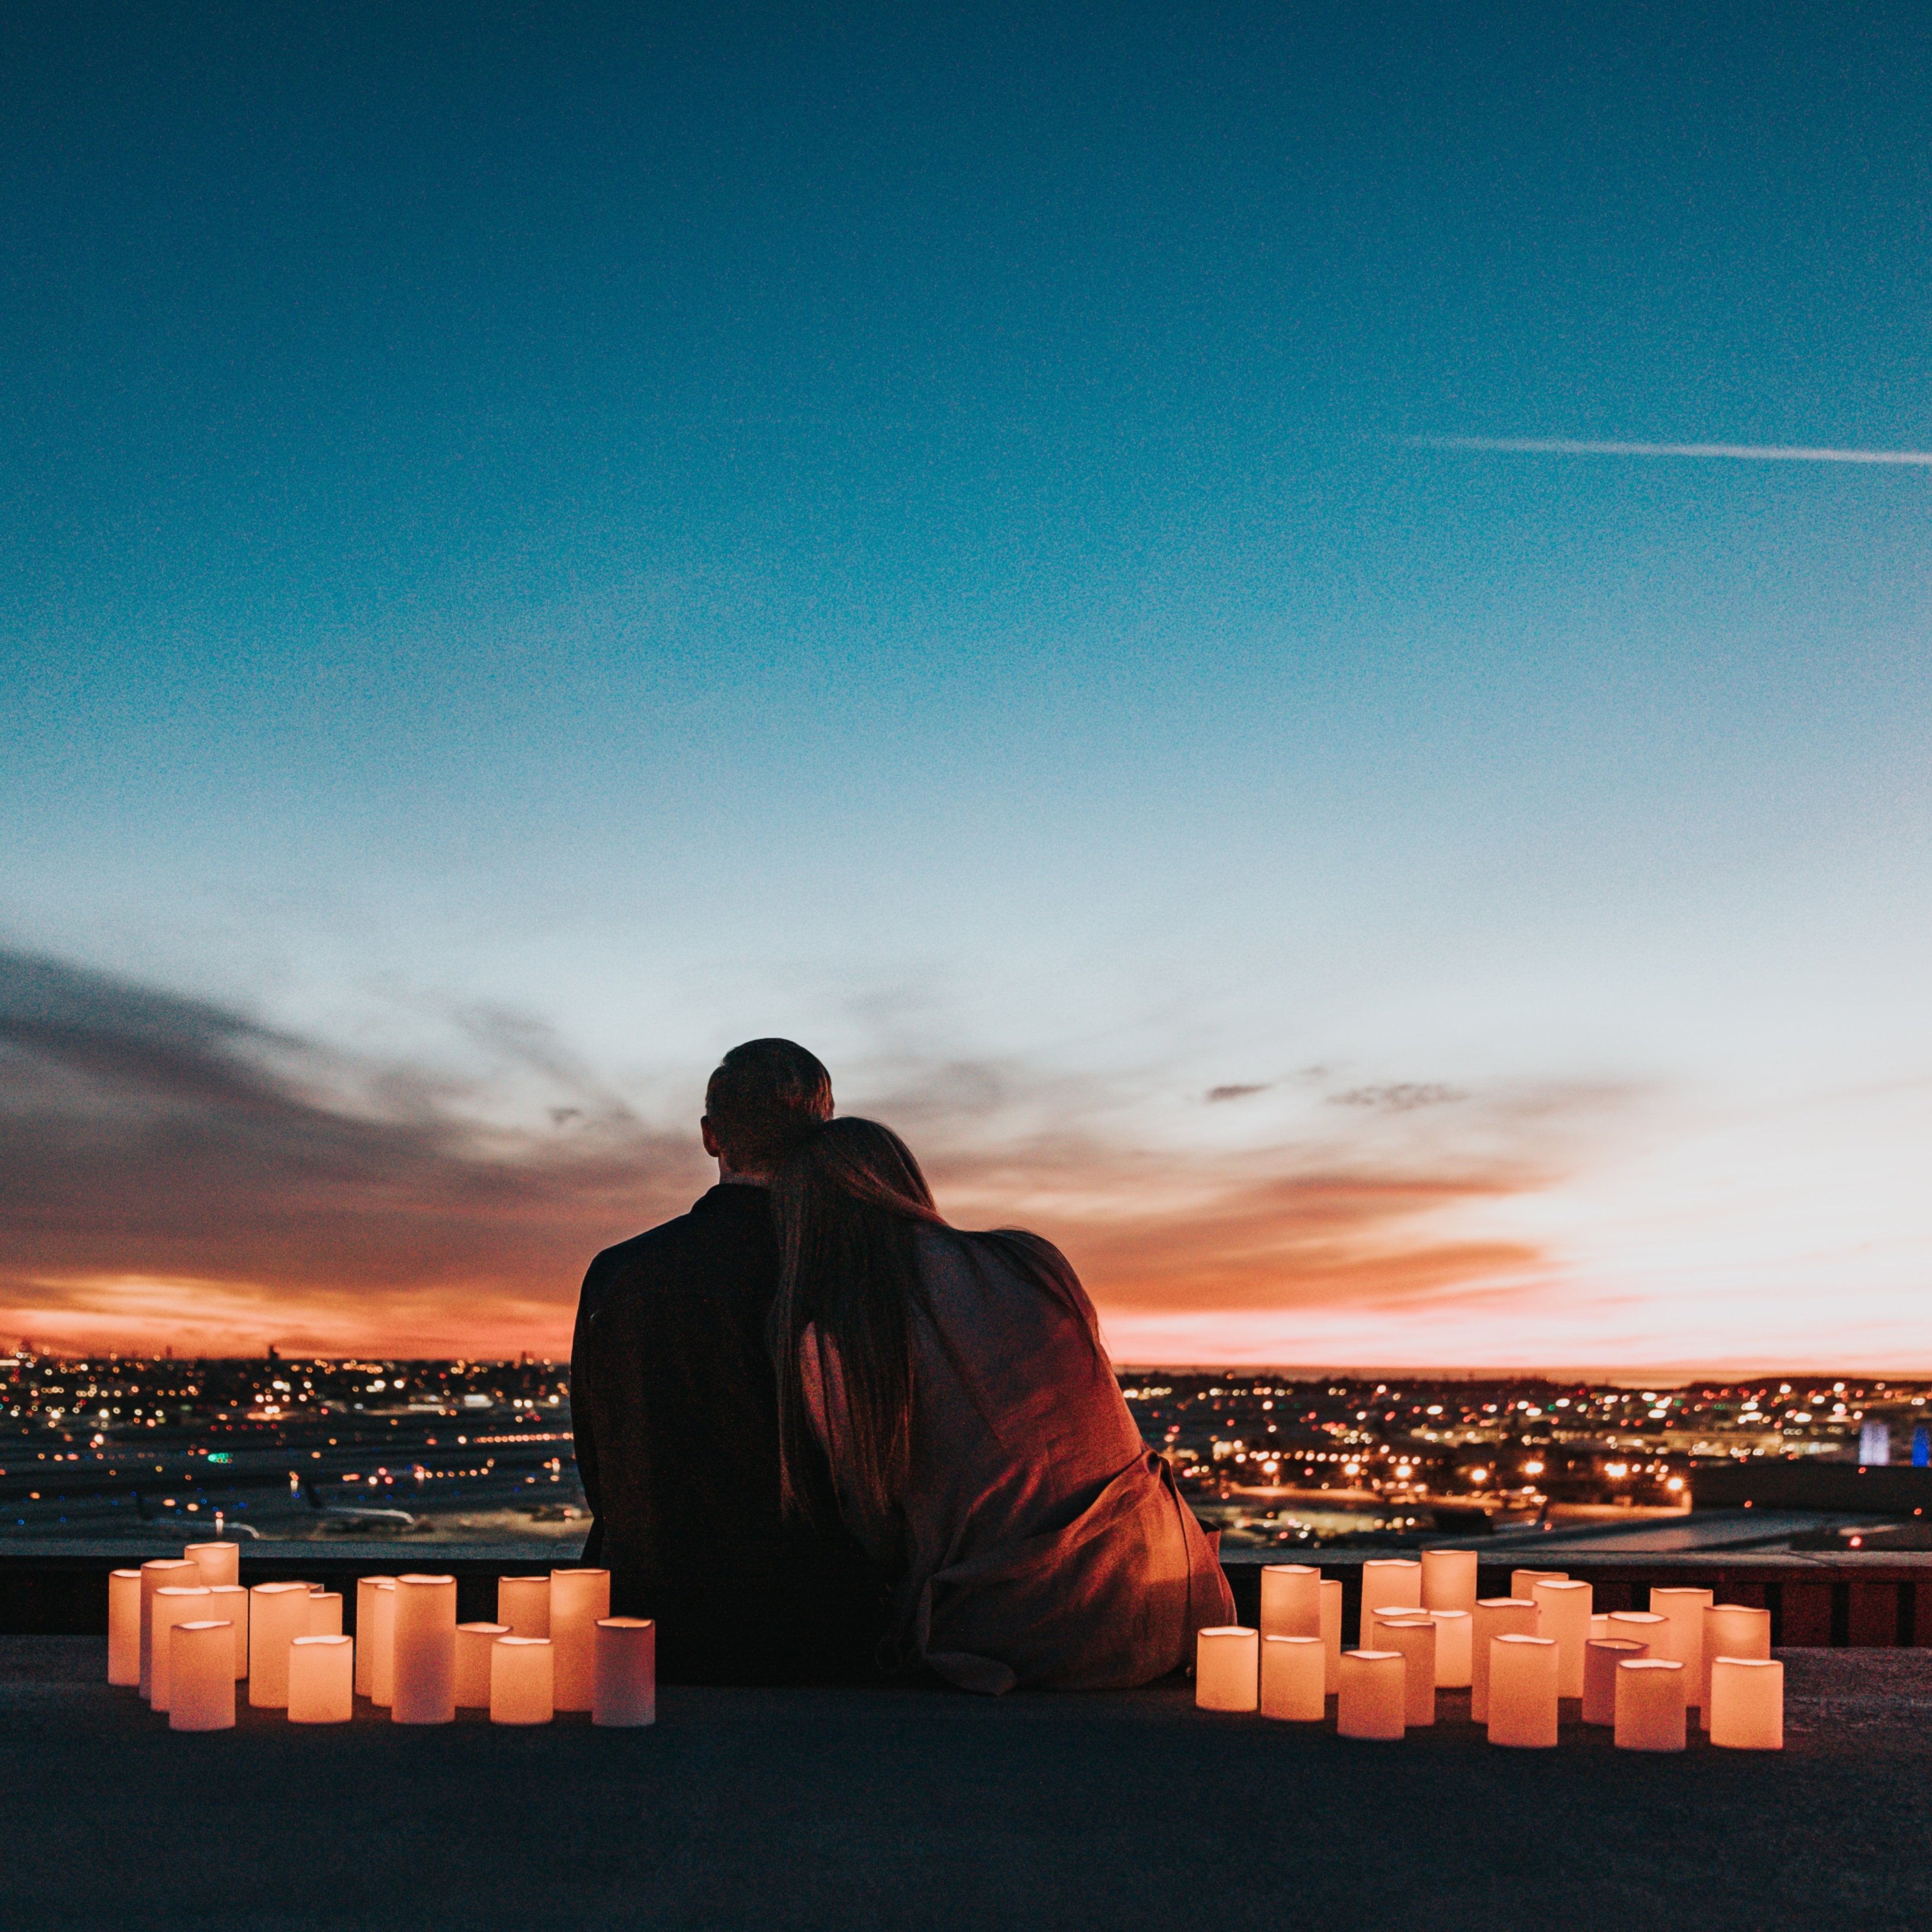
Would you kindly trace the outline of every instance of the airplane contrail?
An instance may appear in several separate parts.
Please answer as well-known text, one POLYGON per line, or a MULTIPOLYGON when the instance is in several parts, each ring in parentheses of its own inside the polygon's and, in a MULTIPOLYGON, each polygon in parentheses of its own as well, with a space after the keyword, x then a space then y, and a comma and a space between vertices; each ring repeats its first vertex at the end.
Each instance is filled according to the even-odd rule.
POLYGON ((1825 463, 1932 467, 1932 452, 1904 450, 1880 451, 1782 446, 1760 446, 1717 443, 1664 443, 1513 437, 1432 436, 1407 439, 1412 448, 1496 452, 1825 463))

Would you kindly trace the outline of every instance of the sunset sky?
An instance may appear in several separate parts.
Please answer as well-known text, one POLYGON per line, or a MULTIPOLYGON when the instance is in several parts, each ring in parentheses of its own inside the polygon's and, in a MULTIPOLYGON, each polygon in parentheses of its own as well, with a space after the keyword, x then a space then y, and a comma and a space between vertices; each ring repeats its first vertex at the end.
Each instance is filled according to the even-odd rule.
POLYGON ((1125 1362, 1932 1369, 1932 14, 1922 5, 1700 6, 383 7, 15 9, 0 33, 0 1340, 214 1350, 561 1351, 589 1255, 687 1204, 708 1181, 694 1128, 706 1072, 736 1040, 788 1034, 831 1065, 840 1106, 900 1127, 960 1222, 1032 1226, 1066 1249, 1125 1362))

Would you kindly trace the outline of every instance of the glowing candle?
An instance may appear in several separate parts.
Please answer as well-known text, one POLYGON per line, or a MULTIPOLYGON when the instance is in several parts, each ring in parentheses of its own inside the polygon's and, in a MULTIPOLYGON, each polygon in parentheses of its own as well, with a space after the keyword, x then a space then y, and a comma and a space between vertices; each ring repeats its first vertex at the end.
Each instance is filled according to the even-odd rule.
POLYGON ((378 1579, 373 1597, 368 1640, 371 1652, 369 1673, 370 1701, 380 1707, 388 1708, 393 1701, 393 1642, 398 1588, 394 1578, 378 1579))
POLYGON ((1616 1666, 1624 1660, 1646 1655, 1648 1646, 1642 1641, 1624 1638, 1591 1639, 1586 1648, 1584 1685, 1582 1704, 1582 1721, 1586 1724, 1606 1726, 1615 1724, 1616 1666))
POLYGON ((406 1575, 397 1578, 392 1635, 393 1662, 392 1721, 400 1724, 434 1724, 453 1721, 457 1587, 454 1576, 406 1575))
POLYGON ((1590 1619, 1590 1638, 1595 1640, 1607 1640, 1611 1635, 1607 1613, 1593 1612, 1590 1619))
POLYGON ((110 1635, 107 1681, 111 1686, 138 1688, 141 1681, 140 1633, 142 1598, 142 1572, 138 1569, 120 1569, 110 1572, 109 1580, 110 1635))
POLYGON ((1323 1579, 1320 1586, 1320 1632, 1325 1657, 1325 1690, 1328 1694, 1336 1694, 1339 1689, 1343 1610, 1343 1586, 1339 1580, 1323 1579))
POLYGON ((540 1724, 551 1722, 554 1712, 553 1640, 547 1639, 524 1638, 512 1635, 497 1639, 492 1647, 490 1722, 508 1725, 540 1724))
POLYGON ((1588 1582, 1544 1579, 1533 1585, 1533 1599, 1539 1610, 1538 1634, 1556 1641, 1558 1646, 1558 1696, 1580 1698, 1583 1690, 1584 1648, 1588 1640, 1594 1589, 1588 1582))
POLYGON ((254 1707, 276 1708, 286 1706, 290 1646, 296 1637, 308 1635, 310 1590, 305 1582, 280 1582, 256 1586, 251 1592, 250 1645, 249 1702, 254 1707))
POLYGON ((656 1624, 653 1620, 622 1617, 600 1618, 594 1628, 595 1681, 591 1718, 594 1725, 608 1727, 636 1727, 653 1724, 656 1714, 656 1624))
POLYGON ((1290 1721, 1321 1721, 1326 1714, 1326 1648, 1319 1636, 1264 1634, 1261 1641, 1259 1711, 1264 1717, 1290 1721))
POLYGON ((354 1687, 355 1695, 367 1696, 371 1694, 376 1595, 380 1588, 389 1580, 365 1575, 357 1580, 356 1638, 354 1687))
POLYGON ((595 1627, 598 1620, 610 1615, 610 1572, 605 1568, 576 1568, 551 1571, 550 1598, 550 1639, 554 1649, 554 1693, 555 1708, 564 1712, 590 1711, 593 1705, 595 1683, 595 1627))
POLYGON ((1252 1712, 1258 1709, 1259 1632, 1240 1626, 1204 1628, 1197 1633, 1196 1666, 1196 1704, 1199 1708, 1226 1712, 1252 1712))
POLYGON ((1610 1613, 1606 1620, 1606 1634, 1609 1637, 1636 1640, 1646 1645, 1647 1654, 1658 1654, 1660 1636, 1666 1627, 1666 1620, 1660 1616, 1648 1612, 1620 1612, 1610 1613))
POLYGON ((155 1591, 151 1607, 151 1660, 150 1704, 157 1712, 169 1710, 171 1695, 171 1634, 173 1626, 185 1622, 207 1619, 212 1594, 197 1582, 190 1586, 161 1586, 155 1591))
POLYGON ((1398 1616, 1381 1616, 1376 1620, 1374 1648, 1399 1653, 1405 1660, 1405 1724, 1411 1728, 1432 1726, 1436 1718, 1436 1626, 1426 1614, 1414 1612, 1398 1616))
POLYGON ((1427 1612, 1436 1627, 1436 1683, 1438 1688, 1467 1688, 1472 1682, 1473 1613, 1470 1610, 1444 1609, 1427 1612))
POLYGON ((1710 1708, 1714 1661, 1720 1658, 1760 1661, 1769 1660, 1771 1648, 1770 1614, 1768 1610, 1730 1604, 1708 1606, 1702 1613, 1702 1661, 1696 1697, 1702 1729, 1712 1729, 1710 1708))
POLYGON ((1659 1752, 1680 1752, 1686 1748, 1686 1709, 1684 1690, 1688 1670, 1678 1659, 1652 1656, 1619 1662, 1616 1670, 1614 1744, 1618 1749, 1659 1752))
POLYGON ((227 1621, 231 1628, 233 1649, 232 1676, 234 1681, 244 1681, 248 1674, 249 1590, 237 1584, 212 1586, 208 1615, 212 1619, 227 1621))
POLYGON ((1516 1569, 1511 1571, 1510 1596, 1513 1599, 1533 1602, 1533 1586, 1538 1581, 1568 1581, 1568 1573, 1531 1569, 1516 1569))
POLYGON ((1420 1605, 1425 1610, 1473 1612, 1477 1594, 1477 1554, 1472 1551, 1426 1550, 1420 1557, 1420 1605))
POLYGON ((1551 1638, 1507 1634, 1492 1639, 1488 1690, 1487 1735, 1490 1744, 1520 1748, 1550 1748, 1558 1744, 1558 1708, 1560 1654, 1558 1644, 1551 1638))
POLYGON ((224 1542, 192 1544, 184 1546, 183 1558, 196 1564, 202 1582, 209 1587, 238 1584, 238 1544, 224 1542))
POLYGON ((486 1708, 490 1702, 491 1660, 494 1646, 497 1637, 515 1634, 507 1624, 499 1622, 475 1622, 458 1624, 455 1633, 454 1701, 459 1708, 486 1708))
POLYGON ((1318 1636, 1320 1630, 1320 1573, 1312 1567, 1296 1564, 1269 1564, 1262 1568, 1258 1628, 1263 1636, 1318 1636))
POLYGON ((1337 1734, 1342 1737, 1372 1741, 1397 1741, 1405 1737, 1406 1662, 1400 1652, 1357 1650, 1342 1654, 1337 1705, 1337 1734))
POLYGON ((1416 1610, 1420 1607, 1420 1565, 1412 1560, 1391 1559, 1366 1561, 1361 1565, 1359 1630, 1365 1634, 1369 1627, 1370 1612, 1383 1608, 1416 1610))
POLYGON ((340 1593, 314 1592, 310 1597, 309 1636, 338 1636, 343 1634, 344 1599, 340 1593))
POLYGON ((234 1727, 236 1720, 232 1630, 226 1622, 203 1618, 176 1622, 168 1633, 166 1675, 170 1730, 182 1731, 208 1731, 234 1727))
POLYGON ((500 1576, 498 1580, 496 1620, 509 1626, 512 1633, 520 1636, 545 1637, 550 1636, 550 1578, 548 1576, 500 1576))
POLYGON ((1783 1663, 1766 1658, 1737 1658, 1726 1654, 1718 1657, 1712 1664, 1708 1725, 1712 1745, 1732 1749, 1778 1750, 1783 1749, 1784 1668, 1783 1663))
POLYGON ((155 1592, 162 1586, 187 1587, 199 1584, 199 1566, 182 1559, 159 1559, 144 1562, 140 1567, 142 1598, 140 1616, 139 1690, 142 1697, 151 1700, 153 1667, 152 1644, 152 1601, 155 1592))
POLYGON ((288 1716, 290 1722, 305 1724, 344 1724, 353 1719, 354 1644, 351 1637, 336 1633, 302 1635, 291 1640, 289 1654, 288 1716))
POLYGON ((1471 1715, 1472 1722, 1486 1723, 1488 1717, 1488 1690, 1492 1641, 1505 1634, 1536 1635, 1538 1631, 1539 1610, 1533 1601, 1511 1598, 1478 1600, 1472 1616, 1472 1647, 1471 1715))
POLYGON ((1713 1603, 1713 1592, 1708 1588, 1653 1587, 1650 1592, 1650 1611, 1666 1618, 1665 1628, 1651 1642, 1651 1658, 1672 1659, 1685 1665, 1688 1679, 1685 1689, 1686 1704, 1694 1702, 1701 1690, 1702 1610, 1713 1603))

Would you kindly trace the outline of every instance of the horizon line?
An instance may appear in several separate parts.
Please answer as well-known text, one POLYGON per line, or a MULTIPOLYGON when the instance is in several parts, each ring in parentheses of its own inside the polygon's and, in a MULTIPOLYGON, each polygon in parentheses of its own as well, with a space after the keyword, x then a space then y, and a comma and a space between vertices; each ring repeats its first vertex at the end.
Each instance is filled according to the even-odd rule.
POLYGON ((1445 451, 1821 463, 1932 468, 1932 452, 1909 450, 1866 450, 1796 446, 1765 446, 1726 443, 1649 442, 1615 440, 1471 436, 1420 436, 1403 439, 1408 447, 1445 451))

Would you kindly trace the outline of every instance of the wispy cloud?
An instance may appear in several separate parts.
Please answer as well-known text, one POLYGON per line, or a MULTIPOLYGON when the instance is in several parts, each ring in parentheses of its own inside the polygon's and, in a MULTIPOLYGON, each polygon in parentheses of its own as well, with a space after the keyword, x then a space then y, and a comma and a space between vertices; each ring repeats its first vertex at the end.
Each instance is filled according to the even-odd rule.
POLYGON ((1932 451, 1852 449, 1829 447, 1718 443, 1674 443, 1564 439, 1468 436, 1425 436, 1406 439, 1409 447, 1433 450, 1649 458, 1682 458, 1932 467, 1932 451))

